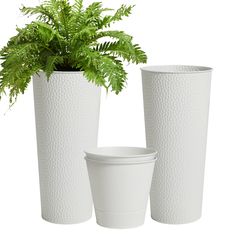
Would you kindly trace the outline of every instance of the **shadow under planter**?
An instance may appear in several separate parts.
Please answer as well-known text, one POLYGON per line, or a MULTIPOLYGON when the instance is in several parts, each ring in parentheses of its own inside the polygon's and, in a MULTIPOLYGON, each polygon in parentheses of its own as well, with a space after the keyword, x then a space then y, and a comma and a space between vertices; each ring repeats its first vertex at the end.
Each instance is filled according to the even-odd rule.
POLYGON ((151 214, 153 219, 160 222, 172 224, 178 224, 191 222, 201 218, 202 200, 207 133, 211 77, 212 69, 207 67, 191 66, 150 66, 142 68, 142 77, 145 119, 146 135, 146 143, 148 148, 154 148, 158 151, 152 183, 150 198, 151 206, 151 214))
POLYGON ((83 150, 97 146, 97 141, 100 101, 100 88, 87 81, 84 77, 82 72, 54 72, 47 83, 46 74, 42 72, 34 76, 33 80, 37 139, 40 186, 42 215, 43 219, 53 223, 64 224, 69 224, 82 222, 89 219, 92 214, 92 200, 87 170, 83 150))

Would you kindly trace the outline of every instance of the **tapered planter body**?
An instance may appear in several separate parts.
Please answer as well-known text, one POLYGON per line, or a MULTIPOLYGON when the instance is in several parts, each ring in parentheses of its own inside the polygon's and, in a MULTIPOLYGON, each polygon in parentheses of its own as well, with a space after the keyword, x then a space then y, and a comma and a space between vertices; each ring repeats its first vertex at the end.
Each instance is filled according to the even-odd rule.
POLYGON ((156 161, 156 151, 150 149, 129 147, 108 147, 106 148, 99 148, 87 151, 86 152, 86 157, 90 180, 97 222, 100 225, 111 228, 128 228, 140 226, 144 223, 146 208, 150 190, 155 161, 156 161))
POLYGON ((211 77, 211 68, 190 66, 155 66, 151 67, 143 67, 142 74, 144 105, 147 147, 154 148, 157 150, 157 161, 155 167, 151 190, 151 214, 153 219, 160 222, 172 224, 178 224, 191 222, 199 219, 201 215, 205 157, 207 134, 209 104, 211 77))
POLYGON ((54 72, 48 83, 44 72, 37 74, 33 79, 35 108, 37 138, 39 169, 42 215, 45 220, 53 223, 66 224, 83 222, 91 217, 92 211, 92 201, 88 175, 83 150, 87 148, 96 147, 97 143, 98 123, 100 103, 100 88, 88 82, 84 77, 82 72, 54 72))

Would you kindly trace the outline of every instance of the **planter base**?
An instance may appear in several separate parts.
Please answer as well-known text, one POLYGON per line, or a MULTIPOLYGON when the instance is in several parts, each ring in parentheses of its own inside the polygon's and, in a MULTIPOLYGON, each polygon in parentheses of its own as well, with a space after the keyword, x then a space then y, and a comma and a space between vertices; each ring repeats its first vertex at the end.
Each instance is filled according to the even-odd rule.
POLYGON ((128 228, 132 228, 140 226, 144 224, 145 210, 137 212, 129 213, 121 213, 123 214, 117 213, 112 213, 100 211, 95 209, 96 212, 97 222, 100 226, 111 228, 121 228, 123 229, 128 228))
POLYGON ((156 216, 153 214, 151 214, 151 218, 155 221, 160 222, 158 223, 169 224, 186 224, 191 223, 197 221, 201 219, 201 215, 198 217, 197 218, 195 217, 191 219, 188 217, 187 219, 183 218, 182 221, 178 216, 178 219, 174 219, 174 217, 171 221, 168 217, 168 219, 160 218, 157 217, 159 216, 156 216))
POLYGON ((91 219, 92 215, 92 211, 91 214, 87 215, 89 216, 85 216, 82 218, 78 219, 78 218, 74 220, 72 219, 67 219, 69 220, 63 219, 59 220, 61 219, 50 218, 44 217, 42 214, 42 219, 50 223, 57 224, 77 224, 85 222, 91 219))

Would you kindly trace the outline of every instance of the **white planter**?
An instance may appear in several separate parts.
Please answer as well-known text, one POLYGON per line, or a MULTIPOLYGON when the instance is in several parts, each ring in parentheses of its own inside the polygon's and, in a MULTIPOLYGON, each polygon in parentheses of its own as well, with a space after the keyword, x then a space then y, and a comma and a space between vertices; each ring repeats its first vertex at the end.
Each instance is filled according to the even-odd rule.
POLYGON ((46 80, 45 74, 41 72, 33 78, 35 108, 37 139, 39 167, 40 184, 42 215, 43 219, 53 223, 66 224, 83 222, 91 217, 92 211, 92 200, 87 170, 83 150, 87 148, 96 147, 97 143, 98 123, 100 103, 100 88, 88 82, 83 76, 83 72, 54 72, 49 81, 46 80))
POLYGON ((97 221, 98 224, 105 227, 114 228, 127 228, 136 227, 143 224, 145 216, 147 202, 150 190, 153 171, 156 158, 156 152, 150 149, 140 148, 116 147, 112 147, 110 148, 98 148, 86 152, 86 157, 95 210, 97 221))
POLYGON ((155 148, 158 152, 151 189, 151 214, 153 219, 160 222, 172 224, 178 224, 191 222, 199 219, 201 215, 205 157, 207 134, 209 104, 211 77, 211 68, 192 66, 151 66, 142 68, 142 73, 144 104, 147 147, 155 148))

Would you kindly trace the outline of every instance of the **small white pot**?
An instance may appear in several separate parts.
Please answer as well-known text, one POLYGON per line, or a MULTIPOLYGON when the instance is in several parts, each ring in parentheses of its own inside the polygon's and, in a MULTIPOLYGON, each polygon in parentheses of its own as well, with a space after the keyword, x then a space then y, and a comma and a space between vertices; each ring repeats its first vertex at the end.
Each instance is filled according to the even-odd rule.
POLYGON ((42 217, 47 221, 60 224, 67 224, 83 222, 91 217, 92 213, 92 200, 87 170, 83 150, 89 148, 97 146, 97 140, 100 100, 100 88, 87 81, 84 77, 82 72, 54 72, 48 82, 44 73, 42 72, 33 77, 35 109, 37 138, 39 169, 41 199, 42 217))
POLYGON ((91 186, 97 221, 98 224, 105 227, 114 228, 127 228, 136 227, 143 224, 145 216, 147 202, 150 190, 153 171, 156 158, 156 153, 154 150, 142 148, 116 147, 112 147, 108 148, 99 148, 88 151, 86 151, 86 157, 91 186))
POLYGON ((212 68, 192 66, 152 66, 142 68, 142 73, 144 105, 147 147, 158 149, 157 161, 155 167, 151 190, 151 214, 153 219, 160 222, 172 224, 178 224, 191 222, 199 219, 201 215, 205 157, 207 136, 208 118, 211 78, 212 68))

